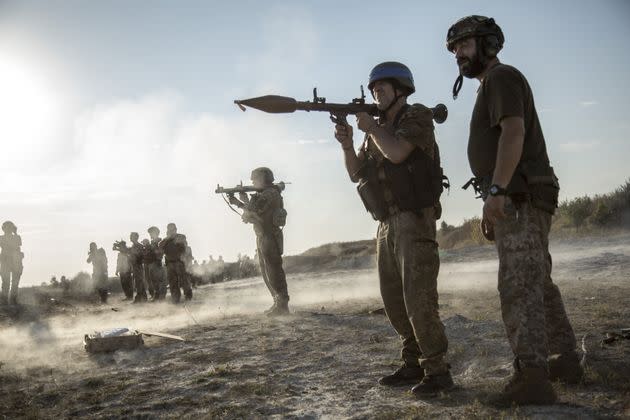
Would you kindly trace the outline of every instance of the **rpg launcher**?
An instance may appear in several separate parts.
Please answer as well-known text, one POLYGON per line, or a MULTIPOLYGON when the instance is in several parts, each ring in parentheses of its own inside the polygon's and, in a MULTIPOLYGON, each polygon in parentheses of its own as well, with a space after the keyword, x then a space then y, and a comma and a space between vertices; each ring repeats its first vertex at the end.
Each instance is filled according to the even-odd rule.
MULTIPOLYGON (((219 186, 218 184, 215 193, 220 194, 232 195, 243 192, 244 193, 258 192, 262 192, 265 188, 257 188, 253 186, 249 185, 244 186, 241 181, 241 183, 235 187, 231 188, 227 188, 219 186)), ((288 182, 279 182, 272 185, 277 188, 281 191, 285 191, 284 190, 287 184, 291 184, 288 182)))
MULTIPOLYGON (((250 107, 268 113, 292 113, 296 111, 304 111, 308 112, 313 111, 328 112, 332 121, 336 124, 342 124, 347 123, 346 117, 350 114, 354 115, 360 112, 365 112, 372 116, 378 116, 378 107, 374 104, 366 104, 363 86, 361 86, 361 97, 353 99, 352 102, 346 104, 330 103, 326 103, 326 98, 317 96, 317 88, 313 88, 313 101, 296 101, 296 99, 289 97, 274 95, 270 95, 234 101, 242 111, 246 111, 246 107, 250 107)), ((434 107, 430 108, 433 114, 433 119, 436 123, 441 124, 447 119, 448 113, 447 107, 443 104, 439 104, 434 107)))
MULTIPOLYGON (((241 193, 262 192, 265 188, 257 188, 251 185, 245 185, 245 186, 241 183, 235 187, 231 188, 225 188, 218 185, 214 193, 221 194, 224 200, 231 210, 240 215, 240 213, 234 208, 230 202, 225 196, 232 197, 236 194, 241 193)), ((271 184, 275 187, 281 192, 285 189, 286 185, 290 184, 290 182, 282 182, 271 184)))

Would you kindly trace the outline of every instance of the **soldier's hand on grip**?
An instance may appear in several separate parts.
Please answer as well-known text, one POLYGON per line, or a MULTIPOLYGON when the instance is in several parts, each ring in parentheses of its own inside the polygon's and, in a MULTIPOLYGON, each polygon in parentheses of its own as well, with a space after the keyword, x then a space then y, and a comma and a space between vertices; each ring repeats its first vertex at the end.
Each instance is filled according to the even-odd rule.
POLYGON ((236 205, 240 204, 240 203, 235 197, 233 194, 229 194, 228 196, 228 200, 231 204, 236 205))
POLYGON ((239 199, 243 202, 247 202, 249 199, 248 195, 244 192, 239 192, 239 199))
POLYGON ((368 132, 377 125, 376 121, 373 117, 368 114, 364 112, 356 113, 356 119, 358 128, 362 131, 366 133, 368 132))
POLYGON ((335 127, 335 137, 339 142, 345 150, 353 146, 353 130, 351 126, 347 124, 337 124, 335 127))

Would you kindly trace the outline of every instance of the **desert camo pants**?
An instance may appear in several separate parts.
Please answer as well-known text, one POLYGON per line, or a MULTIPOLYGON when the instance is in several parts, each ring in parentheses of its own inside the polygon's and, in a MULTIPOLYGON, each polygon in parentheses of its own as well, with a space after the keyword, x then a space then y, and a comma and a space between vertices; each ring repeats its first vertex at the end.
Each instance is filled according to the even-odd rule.
POLYGON ((132 273, 130 272, 120 272, 119 275, 120 280, 122 289, 124 293, 127 298, 132 298, 133 296, 133 282, 132 273))
POLYGON ((147 295, 146 291, 144 275, 144 269, 142 264, 133 264, 132 267, 135 291, 136 291, 136 297, 140 296, 146 299, 147 295))
POLYGON ((164 270, 162 264, 158 262, 154 262, 145 265, 145 273, 147 282, 150 286, 150 290, 152 290, 154 298, 159 299, 166 297, 166 279, 164 274, 164 270))
POLYGON ((189 277, 186 272, 184 263, 180 261, 176 261, 174 262, 167 262, 167 278, 171 295, 171 300, 174 302, 179 302, 181 298, 181 289, 184 289, 184 296, 188 299, 192 299, 192 289, 189 281, 189 277))
POLYGON ((22 273, 22 266, 17 264, 13 265, 4 262, 0 264, 0 274, 2 283, 0 297, 0 302, 10 301, 17 301, 19 284, 22 273))
POLYGON ((286 276, 282 264, 282 246, 279 242, 277 235, 267 234, 257 235, 257 246, 260 268, 263 279, 275 302, 288 302, 289 298, 287 287, 286 276))
POLYGON ((402 212, 391 216, 379 225, 377 236, 377 261, 381 292, 387 317, 402 341, 403 346, 401 354, 404 362, 409 365, 420 365, 428 375, 443 373, 448 370, 444 357, 447 351, 448 343, 438 311, 437 277, 440 265, 436 239, 436 224, 434 208, 427 208, 421 216, 411 212, 402 212))
POLYGON ((499 257, 498 287, 500 298, 502 315, 511 348, 521 367, 547 367, 547 355, 564 353, 576 350, 576 341, 574 333, 565 311, 560 291, 551 278, 552 261, 548 248, 548 238, 551 222, 551 214, 533 207, 529 201, 516 201, 506 198, 505 210, 506 218, 499 221, 494 228, 496 245, 499 257))

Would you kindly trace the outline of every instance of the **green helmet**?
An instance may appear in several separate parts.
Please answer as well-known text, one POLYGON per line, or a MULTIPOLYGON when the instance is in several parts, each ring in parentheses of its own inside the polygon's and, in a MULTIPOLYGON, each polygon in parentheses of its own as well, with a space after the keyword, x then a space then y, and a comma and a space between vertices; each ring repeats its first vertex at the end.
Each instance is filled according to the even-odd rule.
POLYGON ((483 16, 475 15, 470 15, 459 20, 449 28, 446 41, 446 46, 449 51, 453 53, 455 43, 463 39, 473 37, 481 39, 482 52, 489 57, 494 57, 502 49, 504 42, 504 36, 500 27, 495 23, 494 19, 483 16))
POLYGON ((2 225, 2 230, 5 232, 11 233, 15 233, 17 230, 17 228, 15 224, 11 221, 5 221, 2 225))
POLYGON ((384 62, 377 65, 373 68, 369 75, 368 88, 371 92, 377 81, 384 80, 389 80, 394 82, 394 87, 405 91, 405 95, 408 96, 415 92, 415 87, 412 73, 407 66, 399 62, 389 61, 391 62, 384 62))
POLYGON ((251 178, 253 181, 253 178, 259 176, 259 175, 263 177, 263 178, 267 184, 272 184, 274 181, 274 176, 272 171, 267 167, 259 167, 255 169, 254 169, 251 174, 251 178))

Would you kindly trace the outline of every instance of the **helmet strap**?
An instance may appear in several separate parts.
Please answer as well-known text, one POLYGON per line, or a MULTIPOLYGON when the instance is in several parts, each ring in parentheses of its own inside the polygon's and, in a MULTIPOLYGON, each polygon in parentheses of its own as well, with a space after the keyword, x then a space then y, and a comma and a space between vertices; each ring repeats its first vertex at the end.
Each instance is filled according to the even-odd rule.
POLYGON ((456 100, 461 89, 463 84, 463 77, 461 73, 460 73, 458 77, 457 77, 452 90, 453 98, 455 100, 456 100))
POLYGON ((379 113, 379 118, 381 118, 385 119, 384 117, 386 116, 387 112, 389 112, 392 107, 397 104, 397 103, 400 98, 406 96, 398 93, 399 89, 395 86, 394 87, 395 93, 395 97, 387 108, 383 110, 379 110, 378 115, 379 113))

